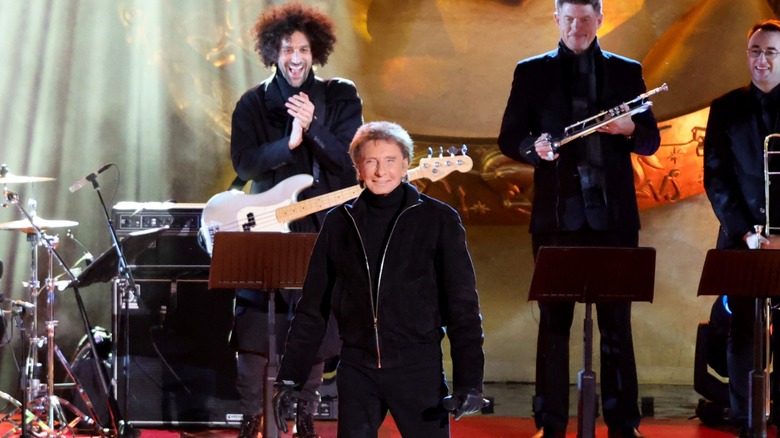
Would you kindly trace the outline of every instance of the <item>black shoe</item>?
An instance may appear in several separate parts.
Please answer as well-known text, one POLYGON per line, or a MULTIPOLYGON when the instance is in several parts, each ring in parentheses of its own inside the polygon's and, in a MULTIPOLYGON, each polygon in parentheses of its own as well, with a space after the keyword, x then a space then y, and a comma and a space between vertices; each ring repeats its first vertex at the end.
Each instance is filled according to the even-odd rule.
POLYGON ((541 428, 530 438, 565 438, 565 432, 542 428, 541 428))
POLYGON ((626 430, 608 429, 608 438, 646 438, 639 430, 635 428, 630 429, 626 430))
POLYGON ((259 414, 254 415, 243 415, 239 433, 238 438, 257 438, 260 429, 262 416, 259 414))
POLYGON ((295 425, 296 430, 293 436, 297 438, 321 438, 316 432, 314 426, 313 415, 310 408, 309 402, 300 399, 297 401, 295 425))

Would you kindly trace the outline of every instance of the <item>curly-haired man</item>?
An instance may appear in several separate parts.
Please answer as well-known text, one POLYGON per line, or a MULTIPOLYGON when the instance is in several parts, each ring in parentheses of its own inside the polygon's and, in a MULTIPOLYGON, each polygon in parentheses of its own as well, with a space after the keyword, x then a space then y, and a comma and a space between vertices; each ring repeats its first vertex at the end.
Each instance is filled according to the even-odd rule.
MULTIPOLYGON (((267 191, 286 178, 300 174, 313 175, 313 185, 305 188, 298 194, 298 199, 307 199, 352 185, 357 181, 348 150, 351 139, 362 122, 362 103, 352 82, 337 78, 325 80, 314 75, 313 64, 325 65, 336 41, 333 23, 326 15, 310 7, 292 3, 262 11, 252 30, 256 43, 255 47, 265 65, 275 71, 270 77, 244 93, 238 102, 232 116, 231 159, 239 179, 252 182, 251 193, 259 193, 267 191)), ((238 375, 236 383, 244 416, 239 438, 254 438, 258 432, 263 404, 263 378, 268 352, 267 327, 268 297, 260 290, 238 289, 236 293, 234 328, 231 340, 238 353, 238 375)), ((303 398, 297 409, 297 437, 316 437, 312 419, 312 410, 322 378, 323 365, 320 361, 313 369, 303 391, 303 398)), ((293 232, 318 232, 325 212, 319 212, 289 224, 293 232)), ((276 312, 290 315, 298 297, 286 292, 275 304, 276 312)), ((332 329, 324 344, 319 357, 326 358, 336 354, 338 350, 337 336, 332 329)), ((282 347, 288 328, 288 318, 280 317, 277 321, 277 337, 282 347)))

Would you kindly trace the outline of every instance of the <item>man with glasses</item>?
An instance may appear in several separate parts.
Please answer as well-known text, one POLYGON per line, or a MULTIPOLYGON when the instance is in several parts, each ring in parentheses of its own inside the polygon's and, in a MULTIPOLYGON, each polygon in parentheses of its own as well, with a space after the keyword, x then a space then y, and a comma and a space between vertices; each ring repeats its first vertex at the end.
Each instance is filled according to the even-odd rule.
MULTIPOLYGON (((640 224, 633 175, 631 154, 652 155, 660 146, 660 136, 652 110, 619 119, 602 127, 595 133, 573 141, 556 151, 552 150, 549 136, 560 136, 565 127, 633 99, 646 91, 640 63, 601 49, 596 33, 603 21, 601 0, 556 0, 554 17, 560 36, 558 47, 553 51, 520 61, 517 65, 498 140, 502 153, 511 158, 534 165, 534 197, 530 228, 533 254, 542 246, 617 247, 637 247, 640 224)), ((601 386, 603 418, 607 425, 609 438, 633 438, 642 436, 639 431, 638 386, 631 327, 631 303, 604 302, 596 304, 600 334, 601 386)), ((534 437, 563 438, 569 421, 569 346, 574 302, 539 302, 540 315, 536 361, 536 390, 533 407, 538 432, 534 437)))
MULTIPOLYGON (((754 226, 766 224, 765 210, 766 206, 763 155, 763 144, 766 136, 778 131, 778 105, 780 98, 780 61, 777 57, 780 50, 780 20, 760 21, 749 30, 746 58, 752 80, 749 85, 734 90, 714 100, 711 105, 704 144, 704 185, 713 209, 720 223, 717 245, 717 249, 780 249, 780 240, 773 236, 766 238, 756 232, 754 226)), ((729 301, 732 315, 727 351, 730 397, 730 415, 741 429, 740 436, 751 436, 745 426, 748 418, 749 374, 753 367, 753 342, 754 300, 750 298, 731 297, 729 301)), ((770 204, 780 207, 780 191, 770 184, 770 204)), ((780 224, 780 208, 770 209, 770 223, 776 226, 780 224)), ((780 145, 773 141, 769 147, 777 150, 780 145)), ((770 171, 772 166, 780 167, 770 159, 770 171)), ((779 344, 774 339, 776 352, 779 344)))

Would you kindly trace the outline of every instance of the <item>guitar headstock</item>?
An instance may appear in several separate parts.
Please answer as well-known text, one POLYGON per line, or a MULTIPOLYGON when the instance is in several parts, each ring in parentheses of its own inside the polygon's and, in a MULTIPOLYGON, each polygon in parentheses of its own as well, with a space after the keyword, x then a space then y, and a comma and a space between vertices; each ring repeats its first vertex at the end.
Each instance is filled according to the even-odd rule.
POLYGON ((471 158, 466 155, 467 148, 464 144, 460 151, 460 155, 456 154, 457 148, 451 147, 448 151, 449 155, 445 155, 441 149, 438 157, 433 157, 431 149, 429 147, 429 153, 427 158, 422 158, 419 163, 418 167, 409 171, 410 179, 426 178, 432 181, 437 181, 445 177, 454 171, 467 172, 471 170, 473 166, 473 162, 471 158))

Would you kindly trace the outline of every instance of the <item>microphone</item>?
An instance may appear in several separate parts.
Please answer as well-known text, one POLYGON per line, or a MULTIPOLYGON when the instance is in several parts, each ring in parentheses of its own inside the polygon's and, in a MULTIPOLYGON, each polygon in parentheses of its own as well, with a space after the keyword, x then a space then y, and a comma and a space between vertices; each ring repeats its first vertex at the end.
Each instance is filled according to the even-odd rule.
POLYGON ((29 302, 24 301, 20 300, 10 300, 11 305, 23 308, 29 310, 34 309, 35 305, 29 302))
POLYGON ((69 191, 72 193, 78 190, 89 182, 94 180, 98 176, 110 167, 114 165, 114 163, 107 163, 100 167, 99 169, 83 178, 77 181, 72 185, 70 186, 69 191))

